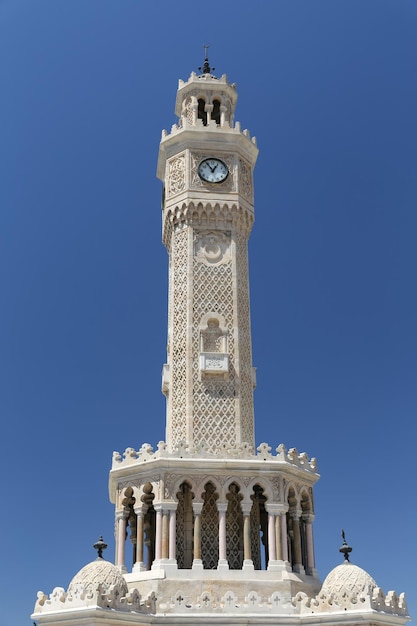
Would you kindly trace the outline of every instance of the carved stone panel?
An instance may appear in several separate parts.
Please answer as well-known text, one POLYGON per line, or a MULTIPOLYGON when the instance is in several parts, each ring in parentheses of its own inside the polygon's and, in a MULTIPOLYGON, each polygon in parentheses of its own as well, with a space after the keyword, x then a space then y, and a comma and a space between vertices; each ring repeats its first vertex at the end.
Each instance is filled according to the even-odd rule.
POLYGON ((182 154, 175 157, 169 161, 168 166, 168 172, 166 192, 166 197, 171 197, 177 194, 182 192, 185 188, 185 156, 186 155, 182 154))
POLYGON ((226 263, 230 260, 230 234, 228 233, 212 231, 199 231, 195 237, 194 252, 197 261, 210 265, 226 263))

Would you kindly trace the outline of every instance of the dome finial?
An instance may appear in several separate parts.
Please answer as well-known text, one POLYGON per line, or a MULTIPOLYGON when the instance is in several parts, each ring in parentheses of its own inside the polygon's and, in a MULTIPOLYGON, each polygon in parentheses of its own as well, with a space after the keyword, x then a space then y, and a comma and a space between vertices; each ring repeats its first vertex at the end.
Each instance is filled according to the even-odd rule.
POLYGON ((343 541, 343 543, 339 550, 344 556, 345 561, 349 563, 349 555, 352 550, 352 547, 347 544, 344 531, 342 528, 341 534, 343 541))
POLYGON ((107 547, 107 545, 103 540, 103 538, 104 537, 100 536, 98 541, 93 545, 94 549, 96 549, 98 553, 98 558, 104 558, 102 557, 103 549, 104 551, 107 547))
POLYGON ((209 74, 216 69, 214 67, 210 68, 208 57, 208 52, 209 44, 204 44, 203 47, 205 50, 205 58, 203 67, 199 67, 198 69, 204 74, 209 74))

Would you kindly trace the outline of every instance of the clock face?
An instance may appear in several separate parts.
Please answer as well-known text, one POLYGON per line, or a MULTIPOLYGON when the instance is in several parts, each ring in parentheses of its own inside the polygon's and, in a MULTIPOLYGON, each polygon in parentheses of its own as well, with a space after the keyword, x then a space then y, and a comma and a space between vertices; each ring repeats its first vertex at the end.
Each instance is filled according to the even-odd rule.
POLYGON ((228 177, 229 171, 225 163, 219 159, 215 158, 208 158, 201 161, 198 167, 198 173, 201 179, 207 182, 214 183, 218 183, 222 182, 228 177))

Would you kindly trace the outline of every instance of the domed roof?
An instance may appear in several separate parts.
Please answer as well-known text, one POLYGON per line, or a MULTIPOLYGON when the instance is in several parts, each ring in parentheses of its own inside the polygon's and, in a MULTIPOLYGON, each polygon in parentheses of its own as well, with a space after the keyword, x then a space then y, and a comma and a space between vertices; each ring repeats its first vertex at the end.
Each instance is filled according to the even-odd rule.
POLYGON ((73 578, 68 588, 68 593, 72 593, 77 585, 81 585, 85 588, 95 592, 99 584, 103 591, 107 592, 111 586, 116 585, 122 597, 128 595, 128 586, 122 574, 116 566, 102 558, 98 557, 96 560, 91 562, 82 568, 73 578))
POLYGON ((375 581, 366 571, 346 560, 341 564, 337 566, 329 573, 324 582, 321 591, 328 595, 332 594, 337 595, 342 592, 347 592, 357 594, 363 592, 370 592, 378 585, 375 581))

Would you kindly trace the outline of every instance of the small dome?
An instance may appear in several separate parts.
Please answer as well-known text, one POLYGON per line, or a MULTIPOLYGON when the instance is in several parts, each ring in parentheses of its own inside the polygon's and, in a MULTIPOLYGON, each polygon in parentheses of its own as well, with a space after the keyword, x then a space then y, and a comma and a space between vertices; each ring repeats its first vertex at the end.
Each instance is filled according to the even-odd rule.
POLYGON ((329 573, 324 582, 321 591, 328 595, 333 594, 337 596, 340 593, 346 592, 357 594, 363 592, 371 592, 377 585, 374 579, 364 570, 348 561, 346 561, 336 567, 329 573))
POLYGON ((128 592, 128 586, 122 574, 116 566, 102 558, 98 558, 82 568, 73 578, 68 588, 68 593, 72 593, 77 585, 81 585, 90 590, 95 591, 99 584, 106 593, 112 585, 117 586, 121 597, 125 597, 128 592))

